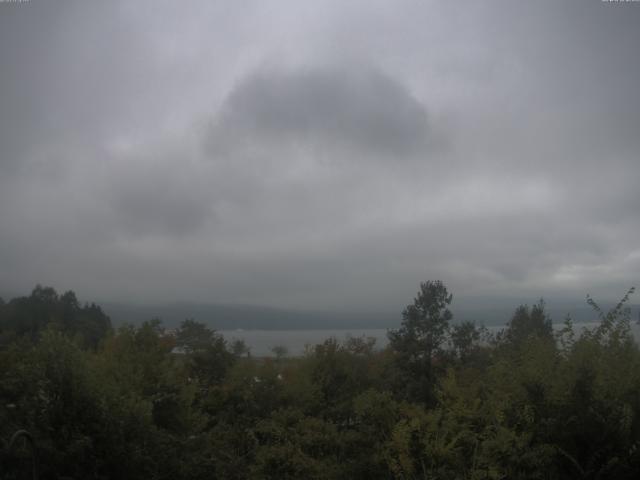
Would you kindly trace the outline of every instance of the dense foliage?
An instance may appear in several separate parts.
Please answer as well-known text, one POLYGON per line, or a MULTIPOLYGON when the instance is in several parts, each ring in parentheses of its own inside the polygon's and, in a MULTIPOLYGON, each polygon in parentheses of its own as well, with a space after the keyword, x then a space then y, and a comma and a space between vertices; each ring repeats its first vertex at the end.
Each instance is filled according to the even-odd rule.
MULTIPOLYGON (((297 358, 290 358, 280 349, 273 358, 252 358, 243 344, 232 345, 201 323, 186 319, 175 333, 166 331, 158 320, 112 330, 107 316, 95 305, 80 306, 72 292, 59 296, 53 289, 37 287, 30 296, 0 303, 0 437, 8 440, 15 430, 28 430, 35 440, 40 478, 109 479, 450 479, 636 479, 640 470, 640 351, 630 332, 630 316, 624 305, 628 295, 610 312, 604 313, 592 299, 588 300, 600 317, 600 326, 587 332, 577 332, 568 318, 563 329, 555 334, 543 303, 518 307, 506 329, 495 337, 469 323, 451 325, 450 294, 441 282, 426 282, 403 314, 401 327, 389 333, 390 345, 380 351, 369 338, 328 339, 297 358)), ((24 442, 12 449, 0 444, 0 478, 30 478, 31 453, 24 442)))

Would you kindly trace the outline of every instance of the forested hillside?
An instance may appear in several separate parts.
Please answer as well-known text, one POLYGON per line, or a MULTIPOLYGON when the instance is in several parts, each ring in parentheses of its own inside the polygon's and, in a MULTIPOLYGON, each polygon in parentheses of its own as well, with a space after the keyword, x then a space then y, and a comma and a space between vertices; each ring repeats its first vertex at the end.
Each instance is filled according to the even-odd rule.
POLYGON ((563 330, 555 334, 543 302, 517 307, 507 327, 495 336, 470 323, 456 323, 449 309, 453 299, 443 283, 436 281, 422 283, 416 297, 399 316, 399 328, 389 331, 389 346, 379 350, 369 338, 354 338, 341 342, 330 338, 294 359, 281 352, 274 358, 255 358, 242 343, 231 344, 203 324, 186 319, 176 331, 166 331, 158 320, 112 329, 108 316, 97 305, 81 305, 72 291, 61 295, 51 288, 36 287, 31 295, 0 303, 0 469, 0 479, 31 478, 34 457, 39 478, 118 479, 636 479, 640 468, 640 351, 630 332, 630 314, 624 307, 632 290, 610 312, 603 312, 589 296, 588 301, 601 322, 598 328, 580 333, 567 318, 563 330), (12 434, 23 429, 33 438, 35 447, 30 448, 25 435, 9 444, 12 434))

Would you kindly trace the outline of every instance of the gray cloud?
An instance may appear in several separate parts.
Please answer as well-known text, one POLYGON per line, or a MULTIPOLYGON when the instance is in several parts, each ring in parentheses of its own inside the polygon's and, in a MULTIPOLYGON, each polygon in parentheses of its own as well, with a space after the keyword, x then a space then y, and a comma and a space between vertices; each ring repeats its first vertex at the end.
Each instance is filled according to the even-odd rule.
POLYGON ((192 233, 202 226, 211 213, 211 208, 205 195, 175 174, 150 169, 143 172, 130 173, 124 178, 120 179, 111 191, 113 206, 118 219, 118 224, 127 232, 137 235, 184 235, 192 233))
POLYGON ((138 300, 176 299, 267 304, 277 306, 386 309, 407 303, 421 279, 442 278, 457 296, 582 296, 586 291, 612 299, 638 280, 640 265, 638 205, 640 94, 638 5, 601 2, 356 2, 286 2, 275 7, 259 2, 151 2, 32 2, 0 5, 0 292, 22 293, 38 282, 79 290, 83 297, 138 300))
POLYGON ((231 148, 243 143, 274 141, 331 146, 335 144, 377 155, 399 155, 405 157, 423 149, 427 142, 429 133, 426 109, 407 90, 388 76, 369 68, 317 68, 289 71, 261 70, 240 82, 224 102, 212 141, 215 152, 219 143, 231 143, 231 148))
MULTIPOLYGON (((0 107, 4 113, 0 117, 0 137, 3 147, 0 165, 22 170, 40 162, 52 143, 60 145, 84 143, 94 145, 115 132, 133 127, 140 118, 136 110, 147 103, 148 79, 153 76, 154 65, 145 51, 146 47, 143 37, 123 14, 116 4, 69 1, 57 3, 35 1, 25 5, 4 5, 0 14, 0 57, 3 63, 3 74, 0 78, 0 107)), ((63 162, 56 162, 58 168, 66 167, 63 162)))

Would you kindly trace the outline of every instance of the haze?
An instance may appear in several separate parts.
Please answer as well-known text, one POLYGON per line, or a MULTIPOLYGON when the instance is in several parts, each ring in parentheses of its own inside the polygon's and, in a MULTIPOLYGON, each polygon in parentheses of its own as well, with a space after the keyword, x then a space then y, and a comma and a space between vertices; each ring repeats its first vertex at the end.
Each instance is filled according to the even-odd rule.
POLYGON ((640 274, 640 61, 640 4, 593 1, 424 1, 166 1, 0 2, 0 294, 25 294, 37 283, 75 290, 81 298, 120 302, 188 301, 310 309, 372 310, 409 303, 421 280, 442 279, 457 298, 514 297, 619 298, 640 274))

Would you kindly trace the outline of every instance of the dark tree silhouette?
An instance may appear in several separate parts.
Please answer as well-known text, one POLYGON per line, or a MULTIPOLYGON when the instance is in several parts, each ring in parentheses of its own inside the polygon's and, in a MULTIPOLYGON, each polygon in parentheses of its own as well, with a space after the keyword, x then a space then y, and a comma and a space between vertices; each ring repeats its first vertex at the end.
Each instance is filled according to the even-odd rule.
POLYGON ((420 289, 412 304, 408 305, 403 312, 403 319, 401 327, 397 330, 391 330, 388 334, 390 345, 396 357, 398 366, 402 373, 401 377, 409 391, 408 395, 410 399, 429 403, 433 401, 434 363, 444 344, 452 315, 448 307, 452 300, 452 296, 441 281, 428 281, 420 284, 420 289))

